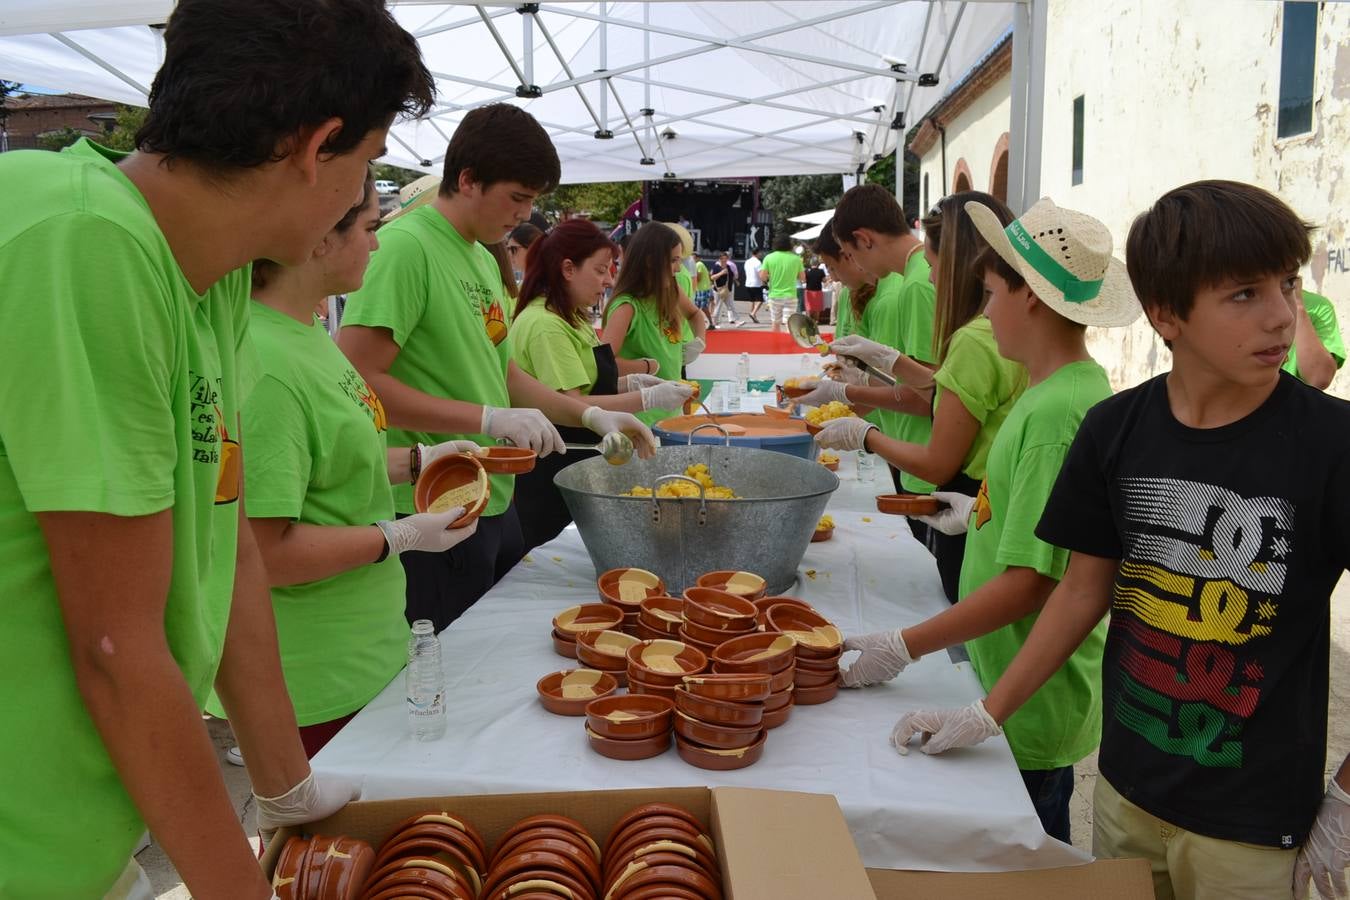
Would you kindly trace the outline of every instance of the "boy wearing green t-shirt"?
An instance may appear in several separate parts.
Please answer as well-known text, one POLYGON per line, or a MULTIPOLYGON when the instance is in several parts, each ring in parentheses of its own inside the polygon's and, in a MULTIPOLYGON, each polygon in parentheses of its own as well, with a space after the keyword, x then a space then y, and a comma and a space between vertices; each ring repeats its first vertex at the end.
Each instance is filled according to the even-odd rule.
MULTIPOLYGON (((547 133, 527 112, 510 104, 491 104, 468 112, 448 143, 443 177, 436 198, 384 227, 362 288, 348 298, 338 345, 383 401, 391 426, 388 439, 394 445, 435 444, 462 438, 488 446, 502 439, 545 455, 565 450, 554 424, 585 427, 599 435, 619 430, 632 437, 640 456, 651 456, 656 445, 650 430, 629 413, 603 410, 541 384, 513 363, 503 288, 497 264, 484 244, 496 243, 531 214, 534 199, 559 183, 559 160, 547 133)), ((445 553, 405 553, 400 558, 407 576, 407 619, 431 619, 439 632, 470 607, 524 555, 523 537, 512 500, 514 476, 491 475, 489 501, 474 536, 445 553)), ((414 512, 410 485, 395 487, 395 508, 403 516, 414 512)))
MULTIPOLYGON (((1088 408, 1112 394, 1106 372, 1092 358, 1085 345, 1085 323, 1123 327, 1142 311, 1129 288, 1123 268, 1110 257, 1111 237, 1102 224, 1043 200, 1004 231, 995 213, 979 203, 966 203, 966 210, 991 245, 976 262, 990 296, 986 311, 1001 356, 1026 365, 1030 383, 995 436, 977 498, 947 491, 934 494, 949 506, 924 521, 942 534, 968 534, 956 606, 908 628, 848 638, 846 649, 864 651, 842 678, 845 686, 858 687, 892 679, 909 664, 923 656, 964 641, 973 666, 986 690, 1000 677, 1025 640, 1044 601, 1064 573, 1069 552, 1038 539, 1034 532, 1067 451, 1088 408), (1076 268, 1071 271, 1044 254, 1014 252, 1024 239, 1035 250, 1045 234, 1066 234, 1076 268)), ((1034 807, 1048 835, 1070 842, 1068 807, 1073 788, 1073 764, 1095 750, 1100 737, 1100 672, 1105 624, 1101 624, 1025 707, 1006 723, 1006 734, 1034 807)))
POLYGON ((785 234, 774 237, 771 253, 762 260, 761 273, 765 285, 766 301, 773 332, 785 330, 788 317, 796 310, 797 289, 804 277, 804 266, 800 256, 792 251, 791 238, 785 234))
POLYGON ((247 762, 262 829, 327 817, 355 795, 352 784, 311 775, 282 675, 266 575, 249 527, 243 527, 241 404, 258 377, 248 329, 250 261, 259 257, 298 265, 362 194, 370 160, 382 155, 388 127, 398 113, 424 114, 435 91, 414 41, 380 5, 361 0, 179 0, 163 33, 163 57, 134 153, 120 155, 83 140, 61 154, 23 151, 0 155, 0 188, 7 210, 0 229, 0 520, 0 707, 0 895, 7 897, 98 897, 150 891, 130 855, 147 826, 195 897, 271 898, 226 788, 199 710, 215 687, 247 762), (263 114, 256 98, 274 97, 263 114))

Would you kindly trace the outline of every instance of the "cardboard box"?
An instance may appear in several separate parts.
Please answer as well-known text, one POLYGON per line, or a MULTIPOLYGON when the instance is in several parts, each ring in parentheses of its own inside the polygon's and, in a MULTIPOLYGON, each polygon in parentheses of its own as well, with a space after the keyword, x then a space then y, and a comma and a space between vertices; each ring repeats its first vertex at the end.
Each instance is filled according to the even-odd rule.
POLYGON ((1155 900, 1149 864, 1143 859, 1104 859, 1083 865, 1048 869, 998 873, 947 873, 866 869, 878 900, 926 900, 931 897, 947 900, 1081 900, 1155 900))
POLYGON ((395 824, 413 815, 432 810, 448 810, 472 823, 482 834, 490 850, 509 827, 526 816, 543 813, 564 814, 581 822, 601 846, 620 817, 639 804, 661 801, 683 806, 703 823, 716 843, 726 900, 874 900, 874 893, 836 799, 831 795, 736 788, 681 788, 488 795, 353 802, 328 819, 298 829, 281 829, 262 860, 264 870, 270 878, 285 841, 294 833, 344 835, 367 841, 377 849, 395 824))

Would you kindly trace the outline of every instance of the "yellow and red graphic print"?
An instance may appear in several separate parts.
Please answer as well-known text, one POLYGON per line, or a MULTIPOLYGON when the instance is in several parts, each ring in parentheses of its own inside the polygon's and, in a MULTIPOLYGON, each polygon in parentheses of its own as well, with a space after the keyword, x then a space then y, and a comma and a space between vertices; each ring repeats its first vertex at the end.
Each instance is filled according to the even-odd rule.
POLYGON ((388 418, 379 396, 355 370, 350 368, 345 371, 339 384, 340 389, 369 415, 377 433, 386 431, 388 427, 388 418))
POLYGON ((988 480, 986 476, 982 481, 978 491, 974 508, 974 526, 978 532, 992 517, 992 510, 988 490, 988 480))
POLYGON ((192 384, 189 401, 193 463, 210 466, 216 477, 214 501, 217 505, 233 503, 238 500, 242 472, 240 444, 230 437, 227 419, 221 408, 221 383, 219 378, 210 378, 191 371, 190 376, 192 384))
POLYGON ((1262 640, 1274 633, 1292 545, 1293 507, 1284 499, 1269 497, 1246 498, 1218 486, 1176 479, 1128 478, 1120 480, 1127 542, 1112 600, 1112 640, 1118 651, 1117 692, 1108 700, 1109 716, 1164 753, 1188 757, 1204 767, 1242 767, 1244 727, 1262 698, 1264 674, 1262 640))
POLYGON ((242 469, 241 449, 238 442, 230 438, 224 415, 218 406, 213 408, 216 416, 220 443, 220 464, 214 503, 218 505, 233 503, 238 500, 242 469))
POLYGON ((502 304, 498 299, 494 298, 491 304, 485 308, 483 314, 485 327, 489 338, 494 346, 500 345, 509 332, 502 304))

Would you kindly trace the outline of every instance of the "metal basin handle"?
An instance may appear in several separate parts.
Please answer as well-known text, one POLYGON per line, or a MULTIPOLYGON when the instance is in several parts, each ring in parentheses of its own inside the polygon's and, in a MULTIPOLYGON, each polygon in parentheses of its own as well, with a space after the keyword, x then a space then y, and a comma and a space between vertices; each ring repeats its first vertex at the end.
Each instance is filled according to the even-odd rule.
POLYGON ((720 432, 724 439, 724 446, 731 447, 731 436, 727 429, 719 424, 710 422, 698 425, 689 431, 690 444, 693 445, 693 438, 696 433, 703 429, 714 429, 720 432))
MULTIPOLYGON (((667 474, 656 478, 652 484, 652 519, 655 524, 660 522, 660 509, 657 494, 657 490, 662 482, 676 480, 688 482, 698 488, 700 505, 697 524, 701 526, 707 523, 707 507, 706 490, 702 483, 688 476, 680 474, 667 474)), ((668 499, 681 500, 686 498, 663 498, 668 499)))

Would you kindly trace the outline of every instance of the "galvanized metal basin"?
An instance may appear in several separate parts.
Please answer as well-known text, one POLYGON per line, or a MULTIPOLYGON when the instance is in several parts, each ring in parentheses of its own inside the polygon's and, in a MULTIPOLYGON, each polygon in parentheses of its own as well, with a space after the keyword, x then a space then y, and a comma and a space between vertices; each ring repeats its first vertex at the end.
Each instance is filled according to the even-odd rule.
POLYGON ((773 451, 731 446, 696 445, 661 447, 651 460, 634 459, 624 466, 611 466, 600 458, 585 459, 560 471, 554 480, 571 512, 597 573, 618 567, 635 566, 651 570, 664 579, 671 593, 678 593, 706 572, 727 569, 753 571, 766 579, 769 593, 786 592, 795 580, 797 568, 838 479, 818 463, 773 451), (743 499, 659 498, 620 496, 638 484, 653 489, 668 478, 681 478, 688 465, 706 463, 716 484, 730 487, 743 499))

